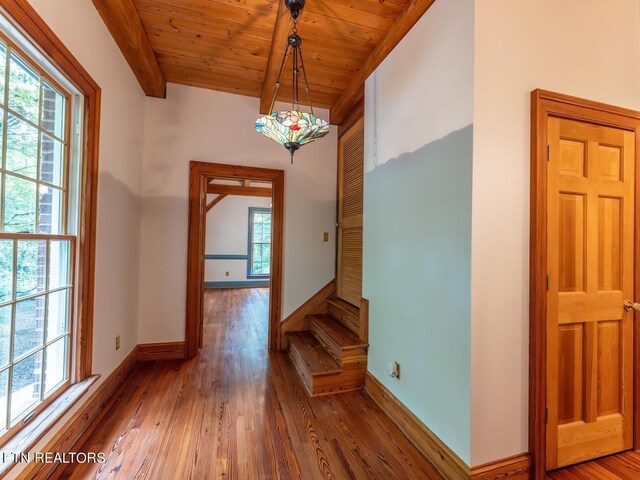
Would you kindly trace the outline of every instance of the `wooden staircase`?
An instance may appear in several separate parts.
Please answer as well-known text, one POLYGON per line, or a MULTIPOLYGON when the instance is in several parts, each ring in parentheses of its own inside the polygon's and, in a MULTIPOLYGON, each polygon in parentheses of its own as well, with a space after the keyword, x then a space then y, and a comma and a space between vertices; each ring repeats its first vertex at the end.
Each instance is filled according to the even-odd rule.
POLYGON ((305 330, 286 333, 289 345, 289 356, 296 369, 309 396, 317 396, 345 392, 363 388, 367 366, 367 358, 368 340, 361 325, 366 320, 361 318, 360 309, 336 297, 327 299, 320 312, 305 316, 305 330))

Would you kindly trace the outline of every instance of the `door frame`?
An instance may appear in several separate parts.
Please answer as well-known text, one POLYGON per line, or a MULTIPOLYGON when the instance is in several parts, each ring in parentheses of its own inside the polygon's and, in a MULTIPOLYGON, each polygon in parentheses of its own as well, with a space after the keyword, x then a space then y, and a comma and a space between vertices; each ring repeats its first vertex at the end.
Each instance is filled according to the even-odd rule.
MULTIPOLYGON (((538 89, 531 92, 531 141, 530 244, 529 351, 529 449, 532 459, 532 479, 544 480, 546 471, 546 319, 547 232, 546 218, 547 204, 547 121, 549 116, 598 124, 634 132, 636 155, 635 184, 635 212, 640 205, 640 112, 544 90, 538 89)), ((640 449, 640 377, 635 373, 640 371, 637 367, 640 359, 640 332, 638 315, 634 317, 634 401, 633 406, 634 449, 640 449)), ((634 259, 640 258, 640 215, 636 214, 634 220, 634 259)), ((636 299, 640 298, 640 262, 634 260, 634 294, 636 299)))
POLYGON ((196 356, 201 342, 200 325, 203 310, 202 293, 204 286, 204 274, 203 261, 205 252, 206 190, 208 182, 211 178, 231 180, 240 179, 272 182, 272 255, 271 259, 268 346, 269 350, 282 350, 281 322, 283 281, 284 200, 284 189, 285 171, 265 168, 190 161, 189 198, 189 224, 187 262, 187 291, 185 333, 185 354, 188 359, 196 356))

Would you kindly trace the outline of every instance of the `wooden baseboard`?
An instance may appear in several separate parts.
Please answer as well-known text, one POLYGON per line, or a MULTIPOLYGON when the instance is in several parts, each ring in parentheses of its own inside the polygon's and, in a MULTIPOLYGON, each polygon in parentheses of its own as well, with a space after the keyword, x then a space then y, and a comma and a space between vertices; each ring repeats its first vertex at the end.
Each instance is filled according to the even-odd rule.
MULTIPOLYGON (((96 390, 89 399, 55 435, 42 451, 62 453, 72 451, 81 438, 92 432, 99 424, 99 420, 106 412, 110 405, 119 398, 118 392, 124 381, 130 374, 137 361, 138 352, 136 347, 96 390)), ((53 474, 58 465, 53 463, 35 463, 31 462, 17 476, 18 480, 24 480, 48 478, 53 474)))
POLYGON ((322 313, 326 313, 325 306, 326 300, 335 294, 336 288, 335 280, 331 280, 330 282, 317 292, 303 304, 283 320, 281 332, 283 336, 286 332, 306 330, 305 319, 307 315, 322 313))
POLYGON ((470 476, 470 469, 461 459, 424 424, 378 380, 370 372, 366 372, 365 389, 367 393, 393 421, 414 445, 436 468, 448 480, 468 480, 470 476))
MULTIPOLYGON (((185 358, 185 341, 180 342, 145 344, 137 345, 125 359, 97 389, 87 401, 57 433, 53 438, 42 450, 46 452, 56 452, 61 453, 73 451, 75 446, 83 443, 96 429, 112 404, 122 396, 121 386, 130 375, 137 362, 153 360, 172 360, 185 358)), ((59 464, 30 463, 17 476, 17 480, 28 480, 38 478, 56 478, 56 469, 59 464)))
POLYGON ((174 360, 178 360, 186 358, 185 341, 179 342, 157 343, 139 344, 137 348, 138 354, 138 361, 174 360))
POLYGON ((521 454, 472 468, 471 475, 472 480, 529 480, 531 477, 531 458, 529 452, 521 454))

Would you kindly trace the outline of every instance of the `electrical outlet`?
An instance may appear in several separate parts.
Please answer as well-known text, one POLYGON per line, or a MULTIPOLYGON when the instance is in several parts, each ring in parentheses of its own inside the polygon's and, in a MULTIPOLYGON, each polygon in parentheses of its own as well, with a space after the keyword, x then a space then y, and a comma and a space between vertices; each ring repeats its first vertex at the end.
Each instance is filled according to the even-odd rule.
POLYGON ((116 350, 119 350, 120 348, 120 335, 117 335, 115 339, 115 346, 116 350))
POLYGON ((328 242, 329 240, 329 232, 324 232, 323 235, 323 242, 328 242))
POLYGON ((388 364, 388 373, 390 377, 400 379, 400 363, 396 361, 395 361, 388 364))
POLYGON ((226 277, 229 277, 230 275, 229 271, 226 271, 225 274, 226 277))

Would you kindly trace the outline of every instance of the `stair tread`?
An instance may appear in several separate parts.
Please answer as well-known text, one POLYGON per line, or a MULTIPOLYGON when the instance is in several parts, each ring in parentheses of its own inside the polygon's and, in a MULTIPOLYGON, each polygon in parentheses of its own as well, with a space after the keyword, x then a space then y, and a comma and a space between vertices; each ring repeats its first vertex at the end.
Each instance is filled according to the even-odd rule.
POLYGON ((331 316, 327 314, 317 314, 315 315, 310 315, 309 318, 312 322, 318 323, 323 330, 333 339, 340 348, 351 348, 365 346, 368 344, 361 341, 357 335, 331 316))
POLYGON ((342 370, 340 366, 318 341, 310 331, 303 331, 299 332, 292 332, 288 333, 290 344, 290 348, 295 348, 304 362, 312 376, 327 374, 340 373, 342 370))
POLYGON ((333 297, 326 300, 331 303, 332 303, 338 307, 357 317, 359 316, 359 308, 337 297, 333 297))

